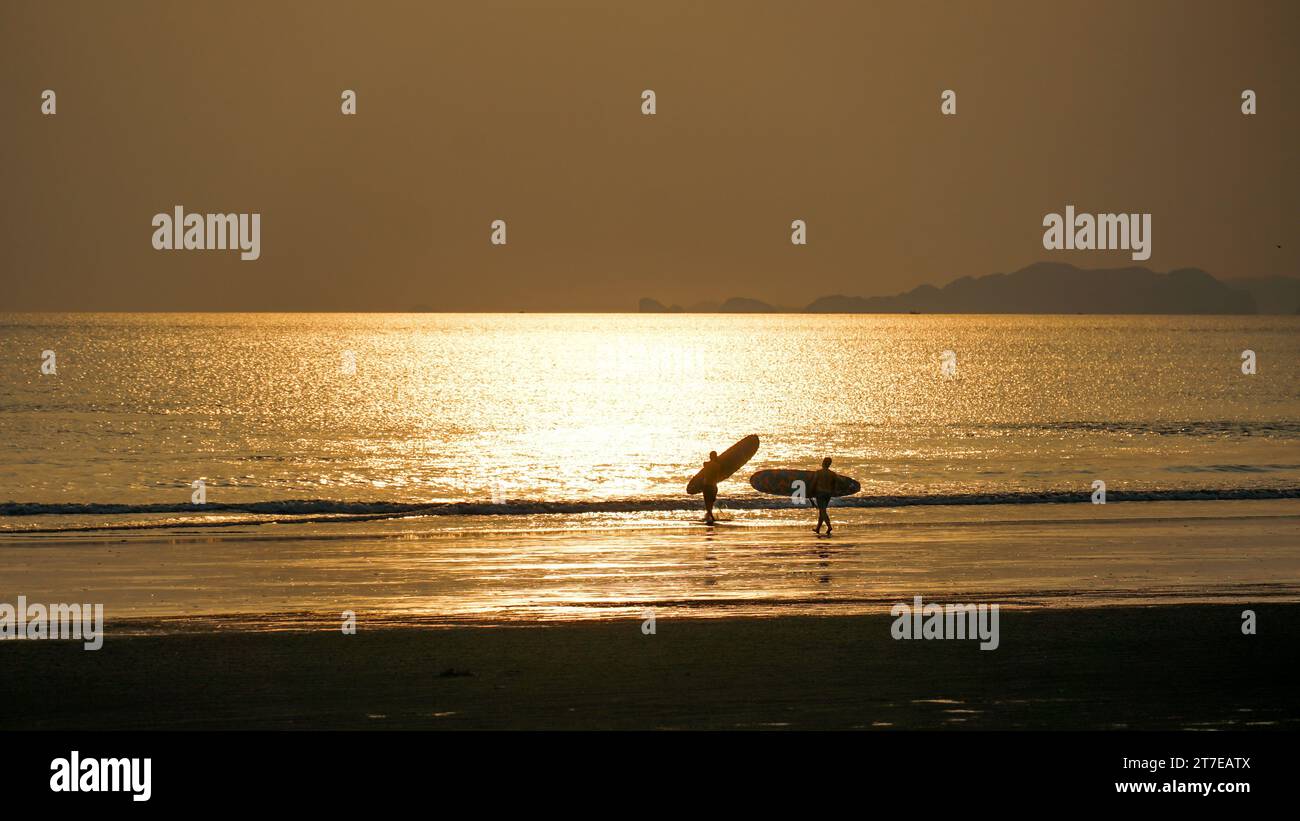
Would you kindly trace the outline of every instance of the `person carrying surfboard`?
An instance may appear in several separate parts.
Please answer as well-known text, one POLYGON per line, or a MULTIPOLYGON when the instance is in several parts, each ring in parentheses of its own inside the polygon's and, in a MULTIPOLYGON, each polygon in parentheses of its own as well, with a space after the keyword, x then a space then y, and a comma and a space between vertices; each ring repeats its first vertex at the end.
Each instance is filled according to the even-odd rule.
POLYGON ((720 455, 715 451, 710 452, 709 459, 688 483, 686 489, 688 494, 694 495, 703 492, 706 508, 706 524, 710 525, 714 524, 713 508, 717 498, 719 483, 730 477, 753 457, 760 445, 758 436, 752 434, 743 438, 720 455))
POLYGON ((814 473, 810 488, 818 509, 818 519, 815 532, 820 533, 823 520, 827 527, 827 536, 831 533, 833 529, 828 514, 828 505, 834 491, 836 482, 836 474, 829 468, 833 461, 829 456, 822 460, 822 467, 814 473))
POLYGON ((703 495, 706 508, 706 524, 712 525, 714 521, 713 510, 718 494, 718 474, 720 467, 716 451, 710 451, 709 460, 704 463, 702 472, 704 476, 703 495))

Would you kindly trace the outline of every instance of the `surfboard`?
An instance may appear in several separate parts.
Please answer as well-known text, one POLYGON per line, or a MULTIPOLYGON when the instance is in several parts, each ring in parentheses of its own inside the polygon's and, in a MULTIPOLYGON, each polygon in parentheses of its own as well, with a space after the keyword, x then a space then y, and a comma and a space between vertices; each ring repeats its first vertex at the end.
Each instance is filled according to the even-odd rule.
MULTIPOLYGON (((719 455, 715 474, 712 478, 712 483, 716 484, 728 478, 746 464, 757 452, 760 443, 758 435, 748 435, 719 455)), ((706 475, 710 469, 702 468, 687 484, 687 493, 692 495, 702 493, 704 488, 710 477, 706 475)))
MULTIPOLYGON (((770 469, 757 471, 749 478, 750 485, 759 492, 776 495, 791 496, 795 491, 794 482, 801 479, 804 483, 804 491, 807 498, 811 499, 813 495, 811 489, 815 471, 808 470, 770 469)), ((837 474, 834 490, 831 495, 835 497, 857 494, 861 489, 859 482, 849 477, 837 474)))

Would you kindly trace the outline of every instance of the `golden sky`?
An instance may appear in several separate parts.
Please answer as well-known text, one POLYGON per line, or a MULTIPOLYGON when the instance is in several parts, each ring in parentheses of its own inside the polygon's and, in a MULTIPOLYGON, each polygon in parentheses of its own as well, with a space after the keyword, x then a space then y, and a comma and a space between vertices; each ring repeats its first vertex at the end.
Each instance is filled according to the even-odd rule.
POLYGON ((1042 249, 1042 217, 1073 203, 1079 211, 1152 213, 1154 270, 1196 266, 1223 278, 1300 273, 1297 169, 1300 17, 1293 2, 713 2, 382 2, 262 3, 6 3, 0 6, 0 310, 633 310, 641 295, 684 304, 741 295, 799 307, 824 294, 877 295, 1052 259, 1095 268, 1135 265, 1123 251, 1049 252, 1042 249), (262 257, 244 262, 234 252, 153 250, 151 218, 178 205, 199 212, 260 212, 262 257), (808 222, 808 246, 790 245, 791 220, 808 222), (508 245, 488 243, 493 219, 508 221, 508 245), (344 88, 358 92, 357 116, 339 113, 344 88), (957 116, 940 115, 940 92, 957 92, 957 116), (1257 92, 1259 114, 1241 115, 1240 93, 1257 92), (641 115, 641 91, 657 92, 657 114, 641 115), (56 90, 57 114, 42 116, 40 94, 56 90))

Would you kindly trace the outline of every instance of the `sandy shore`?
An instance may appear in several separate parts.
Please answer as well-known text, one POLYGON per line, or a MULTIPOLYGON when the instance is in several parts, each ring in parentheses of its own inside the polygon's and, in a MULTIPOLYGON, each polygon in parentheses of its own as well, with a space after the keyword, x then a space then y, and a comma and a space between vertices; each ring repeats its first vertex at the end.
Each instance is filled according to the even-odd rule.
POLYGON ((850 728, 1295 729, 1300 726, 1300 693, 1294 683, 1294 650, 1300 640, 1300 605, 1259 605, 1257 636, 1242 635, 1240 604, 1002 611, 1000 648, 982 652, 974 641, 894 641, 888 615, 722 619, 658 619, 654 636, 643 634, 639 620, 521 626, 368 630, 349 637, 335 631, 177 634, 112 638, 96 653, 70 642, 7 641, 0 644, 6 691, 0 702, 0 729, 385 728, 593 729, 598 728, 850 728))
POLYGON ((835 539, 818 539, 796 513, 741 515, 718 529, 669 519, 546 528, 545 520, 492 532, 427 533, 419 520, 350 531, 260 527, 252 531, 6 540, 2 602, 102 602, 108 623, 103 649, 87 653, 78 642, 0 641, 0 728, 966 728, 1297 729, 1300 709, 1293 669, 1300 631, 1300 501, 1285 501, 1054 505, 940 511, 841 511, 835 539), (889 607, 919 595, 931 602, 999 604, 1000 646, 983 652, 975 641, 901 641, 891 638, 889 607), (359 633, 348 637, 339 630, 342 611, 356 611, 359 633), (1240 632, 1244 609, 1258 613, 1257 636, 1240 632), (656 633, 642 634, 642 613, 655 612, 656 633))

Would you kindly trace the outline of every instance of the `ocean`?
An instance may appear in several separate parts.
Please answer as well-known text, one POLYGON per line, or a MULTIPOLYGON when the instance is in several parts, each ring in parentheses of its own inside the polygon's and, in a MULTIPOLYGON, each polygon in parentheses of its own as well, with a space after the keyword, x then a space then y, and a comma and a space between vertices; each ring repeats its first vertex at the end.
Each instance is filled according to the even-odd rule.
POLYGON ((12 314, 0 318, 0 541, 7 594, 108 603, 109 619, 240 614, 280 624, 354 608, 375 618, 519 620, 627 617, 649 608, 712 615, 871 611, 922 593, 1026 606, 1297 597, 1294 510, 1300 495, 1300 317, 714 315, 12 314), (835 540, 814 540, 811 513, 788 498, 757 494, 745 479, 758 468, 814 468, 824 456, 863 485, 859 495, 834 501, 835 540), (705 528, 701 500, 683 491, 705 458, 753 432, 763 441, 753 461, 720 488, 721 525, 705 528), (1098 479, 1106 484, 1107 505, 1090 505, 1098 479), (1241 372, 1245 350, 1255 352, 1256 374, 1241 372))
POLYGON ((237 521, 329 516, 498 513, 577 515, 689 510, 699 505, 683 488, 708 454, 756 432, 763 444, 751 464, 721 488, 724 504, 763 508, 790 501, 753 492, 744 479, 753 469, 815 466, 829 454, 837 470, 860 479, 864 491, 845 504, 1016 503, 1089 497, 1094 479, 1127 499, 1249 498, 1297 491, 1300 481, 1300 317, 710 315, 12 314, 0 316, 0 529, 194 523, 193 483, 203 481, 210 518, 237 521), (1244 350, 1256 352, 1257 374, 1242 374, 1244 350), (41 374, 43 351, 54 351, 56 373, 41 374))

